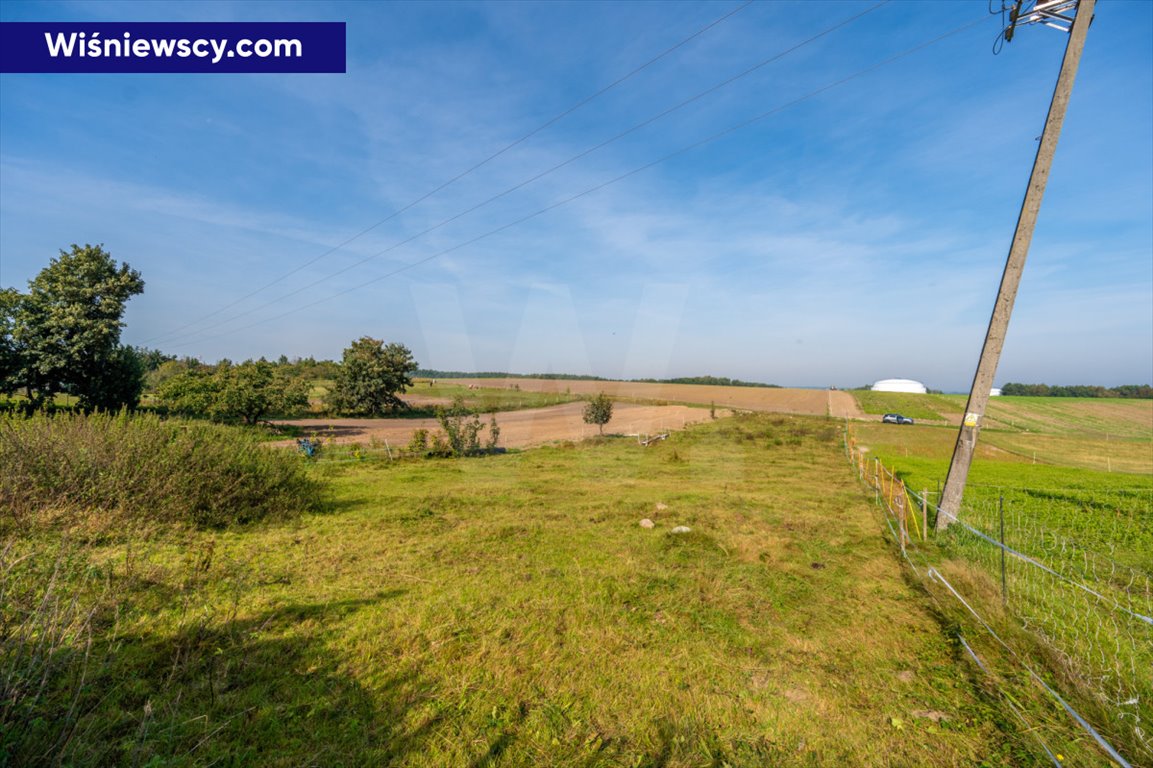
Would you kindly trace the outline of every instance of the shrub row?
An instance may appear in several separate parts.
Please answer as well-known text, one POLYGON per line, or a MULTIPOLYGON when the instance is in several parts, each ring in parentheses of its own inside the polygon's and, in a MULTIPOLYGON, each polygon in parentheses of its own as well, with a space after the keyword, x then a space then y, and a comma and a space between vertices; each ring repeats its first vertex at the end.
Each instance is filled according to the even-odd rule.
POLYGON ((153 415, 88 414, 35 415, 31 419, 0 415, 0 528, 47 518, 65 521, 95 515, 102 521, 133 520, 190 524, 200 527, 219 527, 266 518, 283 518, 320 507, 320 485, 308 475, 298 456, 261 445, 255 436, 237 427, 163 420, 153 415))

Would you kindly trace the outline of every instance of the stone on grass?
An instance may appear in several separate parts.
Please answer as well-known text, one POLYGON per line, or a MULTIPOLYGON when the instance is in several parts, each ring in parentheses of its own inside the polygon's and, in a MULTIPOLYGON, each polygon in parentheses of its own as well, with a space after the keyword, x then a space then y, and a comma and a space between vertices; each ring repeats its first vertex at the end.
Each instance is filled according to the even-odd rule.
POLYGON ((668 505, 661 502, 658 502, 655 507, 656 511, 664 511, 668 509, 668 505))
POLYGON ((640 527, 647 529, 651 529, 655 527, 655 523, 651 519, 645 518, 640 521, 640 527))
POLYGON ((687 526, 682 526, 677 526, 672 529, 670 533, 677 534, 681 534, 688 533, 692 530, 687 526))

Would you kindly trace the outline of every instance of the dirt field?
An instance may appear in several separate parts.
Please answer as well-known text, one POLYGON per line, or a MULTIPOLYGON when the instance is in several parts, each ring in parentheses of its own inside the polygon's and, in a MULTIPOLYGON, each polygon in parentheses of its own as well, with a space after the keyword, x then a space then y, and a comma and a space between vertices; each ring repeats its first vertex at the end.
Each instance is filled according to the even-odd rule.
POLYGON ((452 383, 473 384, 482 387, 511 389, 518 386, 521 390, 553 393, 569 391, 573 393, 594 395, 602 391, 615 398, 691 403, 757 411, 819 415, 831 415, 838 418, 859 418, 864 416, 852 395, 846 391, 750 387, 740 387, 575 380, 510 379, 452 379, 452 383))
MULTIPOLYGON (((501 431, 499 445, 503 447, 520 448, 567 440, 577 441, 597 434, 597 428, 582 421, 583 402, 575 402, 553 407, 506 412, 495 415, 501 431)), ((277 423, 294 425, 329 442, 367 444, 374 441, 383 445, 386 440, 391 447, 405 447, 416 429, 439 430, 437 419, 379 419, 325 418, 284 420, 277 423)), ((709 420, 709 410, 676 405, 656 406, 619 402, 614 405, 613 418, 604 430, 610 434, 651 434, 683 428, 687 424, 709 420)), ((489 416, 485 414, 482 418, 487 425, 489 416)), ((728 414, 718 409, 718 416, 728 414)), ((287 446, 292 441, 282 441, 287 446)))

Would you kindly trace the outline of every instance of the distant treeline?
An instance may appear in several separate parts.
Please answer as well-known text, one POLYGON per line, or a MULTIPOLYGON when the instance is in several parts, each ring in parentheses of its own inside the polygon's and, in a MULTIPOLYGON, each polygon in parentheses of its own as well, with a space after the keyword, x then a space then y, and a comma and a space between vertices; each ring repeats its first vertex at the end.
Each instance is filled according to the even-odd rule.
MULTIPOLYGON (((554 373, 540 374, 519 374, 503 372, 481 372, 473 373, 454 371, 442 371, 430 369, 419 369, 414 375, 419 377, 448 379, 457 378, 514 378, 556 380, 613 381, 602 377, 587 375, 561 374, 554 373)), ((703 376, 662 379, 645 378, 628 380, 639 383, 696 384, 701 385, 747 387, 779 388, 779 385, 743 381, 726 377, 703 376)))
POLYGON ((1001 387, 1002 394, 1006 396, 1068 397, 1099 398, 1153 399, 1153 385, 1123 385, 1111 388, 1089 385, 1052 386, 1043 384, 1008 383, 1001 387))
POLYGON ((582 380, 607 381, 602 377, 587 375, 561 374, 552 373, 532 374, 520 374, 504 372, 475 372, 445 371, 421 368, 417 370, 414 375, 423 378, 440 378, 444 379, 463 378, 476 378, 487 379, 510 378, 557 380, 582 380))
POLYGON ((694 376, 692 377, 682 377, 666 379, 636 379, 637 382, 648 383, 689 384, 719 386, 746 387, 780 388, 779 385, 754 382, 748 382, 737 379, 733 379, 726 377, 702 376, 694 376))

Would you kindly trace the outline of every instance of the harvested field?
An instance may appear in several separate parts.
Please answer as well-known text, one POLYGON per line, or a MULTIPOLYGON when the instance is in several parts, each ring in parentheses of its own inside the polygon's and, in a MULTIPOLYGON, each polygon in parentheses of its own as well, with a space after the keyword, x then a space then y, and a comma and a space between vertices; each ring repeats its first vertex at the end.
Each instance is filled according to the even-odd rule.
MULTIPOLYGON (((500 413, 495 416, 500 429, 500 446, 515 448, 532 447, 559 441, 578 441, 598 434, 597 427, 584 423, 582 416, 584 405, 581 401, 557 406, 500 413)), ((409 419, 306 418, 280 421, 276 423, 294 426, 334 443, 388 442, 391 446, 405 446, 417 429, 438 430, 440 425, 435 418, 409 419)), ((677 405, 657 406, 621 402, 615 404, 612 421, 606 427, 606 433, 651 434, 684 428, 688 424, 710 420, 708 410, 677 405)), ((490 414, 481 416, 487 424, 490 414)))
POLYGON ((593 395, 603 392, 614 398, 699 404, 753 411, 813 415, 829 415, 839 418, 860 418, 864 416, 850 392, 835 390, 721 386, 582 380, 513 379, 453 379, 454 383, 471 384, 481 387, 512 389, 517 387, 526 391, 593 395))

